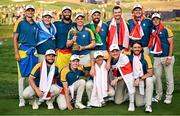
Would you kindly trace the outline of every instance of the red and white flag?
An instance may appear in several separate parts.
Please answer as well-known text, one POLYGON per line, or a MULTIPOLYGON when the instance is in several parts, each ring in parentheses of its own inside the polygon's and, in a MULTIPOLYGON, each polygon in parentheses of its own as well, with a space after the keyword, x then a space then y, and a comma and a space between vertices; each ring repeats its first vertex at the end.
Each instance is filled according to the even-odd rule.
POLYGON ((144 19, 144 17, 141 17, 140 21, 136 21, 133 17, 134 26, 135 25, 131 32, 130 33, 129 38, 131 38, 133 40, 140 40, 144 35, 143 28, 142 30, 141 23, 144 19))
POLYGON ((129 47, 129 31, 126 23, 124 19, 122 18, 120 19, 120 23, 119 32, 118 34, 117 31, 117 24, 114 18, 112 18, 109 28, 108 35, 107 46, 108 44, 108 49, 109 51, 109 47, 113 44, 121 45, 122 47, 127 48, 129 47), (119 38, 118 39, 118 35, 119 33, 119 38))

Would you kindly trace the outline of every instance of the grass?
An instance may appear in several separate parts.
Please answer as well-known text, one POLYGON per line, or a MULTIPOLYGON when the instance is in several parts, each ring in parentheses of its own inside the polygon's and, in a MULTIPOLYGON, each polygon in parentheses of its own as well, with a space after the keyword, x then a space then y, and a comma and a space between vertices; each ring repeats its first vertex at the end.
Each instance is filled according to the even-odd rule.
MULTIPOLYGON (((29 105, 23 108, 19 108, 18 105, 18 98, 17 77, 17 70, 16 63, 14 57, 14 53, 12 43, 12 38, 9 38, 5 40, 3 45, 0 45, 0 55, 1 53, 0 60, 0 114, 3 115, 14 115, 12 114, 19 115, 31 115, 29 114, 36 115, 40 114, 43 115, 75 115, 121 115, 145 115, 143 107, 138 108, 137 107, 135 112, 129 112, 127 111, 128 107, 128 102, 125 103, 121 105, 115 105, 114 103, 110 102, 104 107, 103 108, 99 108, 87 109, 83 110, 75 109, 72 111, 64 111, 58 110, 56 103, 55 105, 55 109, 53 110, 47 110, 47 106, 43 103, 40 107, 39 110, 32 110, 31 106, 29 105)), ((179 100, 180 96, 180 70, 179 72, 180 66, 180 41, 178 37, 180 36, 180 23, 165 23, 165 25, 170 25, 174 33, 175 46, 175 50, 174 55, 175 53, 176 60, 174 68, 175 86, 175 90, 172 104, 168 105, 163 104, 162 101, 159 103, 153 103, 152 108, 153 106, 153 113, 150 114, 154 115, 152 114, 159 115, 180 115, 180 111, 179 110, 180 104, 179 100)), ((0 36, 1 38, 3 34, 7 35, 11 35, 9 30, 13 30, 11 26, 0 26, 1 30, 0 31, 0 36)), ((86 103, 87 99, 87 97, 83 97, 83 102, 86 103)), ((164 78, 163 81, 165 82, 164 78)), ((164 88, 166 88, 165 85, 164 88)))
POLYGON ((0 25, 0 40, 5 38, 9 38, 12 37, 12 33, 13 27, 11 24, 10 26, 4 25, 0 25))

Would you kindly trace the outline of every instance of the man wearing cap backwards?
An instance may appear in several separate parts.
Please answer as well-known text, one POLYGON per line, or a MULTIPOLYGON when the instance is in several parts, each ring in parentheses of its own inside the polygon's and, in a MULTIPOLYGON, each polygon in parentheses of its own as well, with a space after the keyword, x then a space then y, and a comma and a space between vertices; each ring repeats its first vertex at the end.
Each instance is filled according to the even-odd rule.
POLYGON ((67 6, 64 6, 62 9, 62 21, 58 21, 54 22, 54 24, 57 30, 56 37, 55 35, 56 39, 56 50, 57 54, 56 65, 58 66, 59 70, 59 71, 65 66, 69 63, 69 61, 71 54, 71 50, 66 47, 66 44, 69 30, 74 26, 75 26, 75 22, 74 24, 71 19, 72 13, 71 7, 67 6))
POLYGON ((90 49, 94 48, 96 43, 95 42, 95 38, 93 32, 88 28, 84 26, 84 18, 85 18, 84 14, 80 13, 77 13, 75 17, 75 19, 77 26, 73 27, 69 32, 67 43, 67 47, 72 47, 72 54, 75 54, 80 55, 80 64, 84 66, 88 72, 90 69, 91 62, 90 53, 90 49), (77 46, 77 47, 75 50, 74 47, 77 46), (75 33, 74 31, 75 29, 75 33))
POLYGON ((94 52, 94 58, 95 64, 94 64, 96 74, 93 78, 93 82, 92 80, 87 81, 90 83, 88 84, 92 86, 87 86, 87 83, 86 86, 86 91, 88 95, 89 100, 88 105, 89 106, 102 107, 107 99, 107 98, 111 98, 114 97, 115 92, 112 86, 110 86, 109 82, 108 84, 109 80, 108 75, 108 70, 107 72, 105 65, 106 67, 106 61, 104 60, 104 56, 102 51, 98 51, 94 52))
POLYGON ((164 101, 164 103, 169 104, 172 102, 173 93, 174 89, 174 85, 173 68, 175 60, 173 53, 174 49, 174 45, 173 34, 171 30, 163 26, 162 22, 161 24, 161 19, 160 14, 156 13, 155 12, 152 16, 153 26, 152 34, 148 45, 151 49, 151 53, 154 54, 154 72, 156 79, 156 94, 155 99, 157 103, 159 99, 160 100, 161 100, 163 93, 161 77, 163 68, 165 71, 167 87, 166 93, 166 97, 164 101))
POLYGON ((95 37, 96 44, 95 49, 94 47, 91 51, 91 56, 93 59, 94 52, 98 50, 102 50, 105 55, 106 60, 108 58, 107 45, 106 39, 107 41, 108 26, 104 23, 102 22, 101 17, 101 11, 97 9, 93 9, 91 13, 92 21, 88 24, 86 26, 91 29, 95 37))
POLYGON ((53 102, 56 96, 59 94, 60 90, 59 86, 56 84, 58 79, 59 79, 59 74, 58 69, 55 65, 55 58, 56 54, 54 50, 50 49, 46 51, 45 55, 45 59, 41 62, 36 65, 31 72, 30 76, 29 77, 29 83, 30 85, 25 89, 23 93, 23 97, 26 99, 30 99, 31 101, 32 107, 33 109, 37 109, 39 108, 38 101, 37 97, 38 97, 40 102, 42 102, 45 100, 48 107, 48 109, 54 109, 53 102))
POLYGON ((55 40, 56 28, 52 22, 51 24, 52 14, 50 11, 44 11, 42 15, 42 21, 38 22, 38 30, 39 28, 38 36, 37 51, 39 55, 39 62, 43 62, 43 61, 45 57, 45 53, 48 49, 52 49, 55 50, 56 46, 55 40))
POLYGON ((120 49, 128 49, 129 47, 129 32, 128 27, 125 21, 122 16, 122 11, 121 7, 117 6, 116 5, 113 9, 113 16, 111 20, 107 22, 108 26, 109 26, 108 35, 107 43, 108 49, 109 51, 109 47, 113 44, 115 44, 119 45, 120 49))
POLYGON ((111 81, 111 85, 114 86, 115 86, 115 100, 114 100, 116 104, 121 104, 127 100, 127 99, 129 95, 129 106, 128 111, 133 111, 135 110, 134 105, 134 96, 135 88, 133 86, 133 81, 134 81, 132 73, 132 69, 131 64, 128 58, 125 54, 121 53, 121 52, 118 45, 116 44, 112 44, 110 47, 110 55, 109 59, 111 59, 106 62, 111 64, 111 68, 113 75, 113 79, 111 81), (127 91, 128 89, 128 93, 127 91))
POLYGON ((132 14, 133 18, 128 20, 129 26, 128 24, 130 33, 129 35, 130 39, 130 45, 133 41, 138 40, 140 40, 143 46, 144 52, 145 54, 149 54, 149 52, 148 43, 150 38, 152 26, 152 21, 149 19, 145 18, 143 14, 143 10, 141 5, 137 3, 133 7, 132 14))
POLYGON ((64 110, 67 108, 68 110, 72 110, 73 108, 71 104, 71 99, 72 99, 76 98, 75 103, 75 108, 83 109, 87 107, 83 105, 81 101, 82 101, 82 97, 84 90, 85 86, 85 82, 86 83, 84 79, 80 79, 80 76, 84 76, 85 73, 82 70, 82 66, 79 65, 79 63, 80 59, 78 55, 72 55, 70 59, 70 61, 69 65, 68 65, 62 69, 61 74, 60 72, 61 76, 60 83, 58 80, 58 85, 61 87, 63 87, 63 92, 62 90, 60 94, 57 98, 57 101, 59 109, 64 110), (74 92, 77 92, 76 96, 74 96, 74 92))
POLYGON ((151 59, 150 58, 148 55, 143 53, 144 52, 143 50, 142 43, 139 41, 134 41, 132 44, 132 50, 130 56, 129 54, 129 59, 131 63, 133 69, 134 85, 136 89, 135 90, 135 100, 136 106, 141 106, 145 105, 146 108, 145 109, 146 112, 152 112, 151 103, 152 105, 153 88, 153 79, 152 75, 153 75, 151 59))
POLYGON ((34 21, 33 18, 35 11, 34 7, 31 5, 27 5, 25 8, 25 15, 22 20, 18 22, 17 26, 14 27, 13 43, 14 45, 15 54, 15 58, 17 62, 18 70, 18 82, 19 100, 19 107, 25 106, 25 102, 23 98, 24 82, 25 77, 28 77, 30 73, 30 72, 34 66, 35 65, 38 63, 38 59, 37 54, 35 47, 37 43, 37 31, 38 33, 37 25, 34 21))

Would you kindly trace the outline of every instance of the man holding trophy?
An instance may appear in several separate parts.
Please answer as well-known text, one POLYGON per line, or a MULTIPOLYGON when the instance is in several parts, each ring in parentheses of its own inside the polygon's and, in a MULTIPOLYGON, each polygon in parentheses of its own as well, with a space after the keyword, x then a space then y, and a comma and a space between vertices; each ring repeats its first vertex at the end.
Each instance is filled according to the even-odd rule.
POLYGON ((80 13, 77 13, 75 17, 75 22, 76 20, 77 26, 72 28, 71 28, 70 32, 69 30, 68 39, 66 45, 68 47, 72 47, 72 54, 75 54, 80 56, 80 64, 84 66, 86 70, 90 70, 91 59, 90 58, 90 49, 94 48, 95 46, 95 38, 93 32, 88 28, 84 26, 84 18, 85 18, 84 14, 80 13))

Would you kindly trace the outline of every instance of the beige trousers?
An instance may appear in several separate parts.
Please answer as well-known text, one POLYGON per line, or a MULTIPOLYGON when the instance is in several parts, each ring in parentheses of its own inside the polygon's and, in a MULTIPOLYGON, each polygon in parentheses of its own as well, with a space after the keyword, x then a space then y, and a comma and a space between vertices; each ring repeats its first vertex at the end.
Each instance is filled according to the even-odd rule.
MULTIPOLYGON (((74 102, 79 103, 81 103, 82 98, 85 87, 86 81, 82 79, 78 80, 74 83, 74 91, 77 92, 76 97, 76 101, 74 102)), ((57 102, 59 109, 64 110, 67 108, 66 101, 64 94, 59 94, 59 96, 57 98, 57 102)))
POLYGON ((163 94, 162 82, 161 78, 163 69, 164 69, 166 78, 167 89, 166 92, 166 99, 171 99, 173 95, 172 96, 174 89, 174 83, 173 68, 175 60, 174 55, 172 58, 171 64, 167 66, 166 67, 165 62, 167 58, 168 57, 154 57, 154 72, 156 79, 155 83, 156 91, 156 95, 157 93, 156 98, 159 100, 161 100, 161 98, 163 94))
POLYGON ((136 106, 145 106, 143 105, 148 106, 152 104, 153 89, 153 78, 151 77, 147 78, 146 77, 145 83, 145 87, 144 91, 145 95, 141 95, 139 91, 139 87, 136 87, 135 94, 134 98, 135 96, 135 102, 136 106))
MULTIPOLYGON (((36 98, 34 97, 36 94, 32 87, 29 85, 28 88, 27 86, 23 92, 23 95, 24 99, 32 99, 36 98)), ((58 85, 54 84, 52 84, 50 90, 51 96, 52 98, 56 96, 60 93, 60 89, 61 89, 58 85)))

